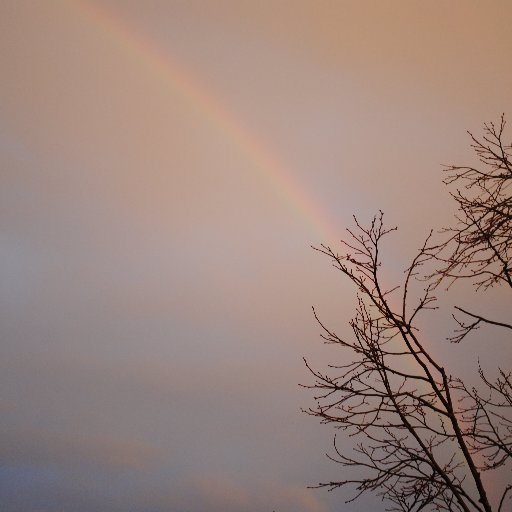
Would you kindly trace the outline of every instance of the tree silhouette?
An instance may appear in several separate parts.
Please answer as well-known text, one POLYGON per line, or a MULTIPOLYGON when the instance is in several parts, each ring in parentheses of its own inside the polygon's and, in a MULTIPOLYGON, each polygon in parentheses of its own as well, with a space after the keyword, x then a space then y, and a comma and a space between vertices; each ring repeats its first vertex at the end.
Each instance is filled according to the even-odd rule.
MULTIPOLYGON (((396 230, 385 226, 381 211, 367 227, 355 220, 355 227, 342 242, 345 251, 342 255, 325 245, 314 249, 330 259, 336 269, 352 283, 357 293, 357 310, 350 323, 352 334, 346 339, 325 325, 313 309, 323 340, 344 350, 346 364, 329 366, 325 372, 314 369, 306 360, 306 365, 313 377, 313 382, 305 387, 315 390, 316 405, 304 411, 359 439, 352 453, 344 453, 334 437, 334 454, 329 457, 345 467, 362 469, 363 476, 322 483, 317 486, 332 489, 353 485, 356 491, 350 502, 367 492, 375 492, 387 501, 389 511, 503 511, 509 501, 512 485, 504 486, 495 504, 491 503, 481 472, 509 470, 512 457, 512 376, 510 371, 498 368, 496 378, 490 378, 479 368, 479 386, 474 387, 453 376, 432 354, 416 322, 422 311, 436 309, 436 291, 443 282, 449 287, 458 279, 470 279, 480 293, 493 286, 512 286, 512 193, 511 145, 504 144, 504 116, 499 123, 484 125, 484 136, 479 139, 470 134, 473 148, 480 162, 480 167, 448 166, 445 183, 454 189, 451 193, 458 206, 455 225, 441 230, 442 242, 434 242, 432 231, 406 271, 402 284, 390 289, 383 288, 381 277, 381 242, 396 230), (419 283, 423 291, 417 297, 412 291, 419 283)), ((492 324, 506 330, 512 329, 509 323, 457 307, 456 328, 450 341, 459 342, 482 325, 492 324)))

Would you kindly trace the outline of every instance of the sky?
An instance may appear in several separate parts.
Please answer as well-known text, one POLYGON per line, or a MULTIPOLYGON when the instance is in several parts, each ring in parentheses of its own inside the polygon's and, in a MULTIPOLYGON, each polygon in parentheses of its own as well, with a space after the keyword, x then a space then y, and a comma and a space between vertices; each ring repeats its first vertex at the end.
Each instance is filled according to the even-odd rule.
MULTIPOLYGON (((310 306, 343 332, 354 310, 354 292, 310 246, 325 243, 336 246, 355 214, 364 221, 382 208, 389 223, 401 227, 387 251, 386 279, 397 280, 430 229, 449 224, 455 208, 442 181, 442 164, 471 162, 467 129, 479 135, 483 123, 512 113, 511 2, 266 0, 6 0, 0 3, 0 288, 0 412, 0 498, 4 512, 89 511, 178 512, 222 511, 331 512, 367 510, 371 500, 345 504, 348 494, 307 488, 321 481, 340 478, 341 470, 324 456, 332 447, 333 430, 300 412, 313 404, 311 394, 297 385, 309 381, 302 357, 320 366, 339 356, 321 343, 310 306)), ((450 326, 438 321, 430 334, 436 353, 469 379, 474 378, 477 357, 489 364, 512 355, 506 344, 490 336, 496 347, 482 355, 476 339, 454 348, 444 341, 450 326)), ((503 315, 508 313, 500 300, 489 298, 486 306, 503 315)))

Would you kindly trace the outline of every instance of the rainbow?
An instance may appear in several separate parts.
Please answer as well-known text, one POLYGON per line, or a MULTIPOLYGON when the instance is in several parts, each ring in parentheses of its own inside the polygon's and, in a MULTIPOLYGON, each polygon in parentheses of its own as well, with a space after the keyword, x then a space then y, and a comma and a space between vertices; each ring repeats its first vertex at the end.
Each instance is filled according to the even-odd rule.
POLYGON ((245 127, 232 111, 214 96, 196 79, 169 55, 161 50, 149 39, 123 20, 112 10, 86 0, 71 0, 71 4, 76 12, 88 23, 92 24, 110 36, 114 43, 121 47, 142 66, 174 91, 178 91, 188 102, 191 108, 199 112, 214 126, 232 141, 257 167, 284 201, 290 205, 323 239, 318 242, 335 243, 344 235, 322 207, 314 199, 305 186, 278 159, 255 134, 245 127))
POLYGON ((146 36, 117 16, 115 12, 105 7, 82 0, 71 0, 71 4, 80 16, 109 35, 115 43, 135 59, 157 78, 174 90, 179 92, 188 102, 191 108, 199 112, 215 127, 232 141, 257 167, 284 201, 294 209, 323 239, 318 242, 332 243, 338 242, 341 234, 337 224, 314 199, 303 183, 288 169, 280 161, 267 147, 264 142, 248 129, 232 111, 207 90, 203 84, 174 60, 172 56, 160 49, 146 36))
POLYGON ((82 0, 73 0, 72 5, 81 17, 107 33, 117 45, 129 54, 157 78, 183 96, 192 108, 196 110, 216 128, 232 141, 255 165, 265 177, 280 197, 310 225, 323 239, 319 241, 332 243, 339 240, 340 236, 336 224, 307 190, 306 186, 299 181, 275 156, 266 146, 264 142, 248 129, 230 109, 215 97, 194 77, 174 60, 160 49, 147 37, 119 18, 113 10, 82 0))

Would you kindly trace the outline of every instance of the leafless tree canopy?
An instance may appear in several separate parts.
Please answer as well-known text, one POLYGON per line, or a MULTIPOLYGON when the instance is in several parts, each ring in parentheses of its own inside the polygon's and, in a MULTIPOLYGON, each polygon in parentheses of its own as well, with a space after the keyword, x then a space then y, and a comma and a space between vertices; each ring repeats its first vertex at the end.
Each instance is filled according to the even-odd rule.
POLYGON ((480 140, 469 133, 472 141, 471 145, 481 164, 478 168, 470 166, 451 166, 446 169, 447 176, 443 182, 456 188, 450 192, 458 205, 457 225, 444 231, 450 235, 450 240, 439 245, 432 253, 444 264, 439 271, 438 276, 444 279, 449 278, 453 280, 464 278, 470 278, 475 281, 476 286, 487 288, 499 283, 504 283, 512 288, 512 196, 511 192, 512 180, 512 146, 504 141, 505 120, 502 115, 499 125, 492 123, 484 125, 484 135, 480 140))
MULTIPOLYGON (((434 358, 416 323, 422 311, 436 308, 434 292, 440 283, 471 278, 479 291, 501 284, 512 287, 510 261, 512 250, 511 146, 503 143, 505 123, 503 116, 498 126, 487 124, 482 140, 471 135, 472 146, 480 160, 480 167, 448 167, 446 180, 458 205, 456 225, 442 230, 443 243, 434 243, 432 232, 405 273, 403 284, 392 289, 384 289, 380 277, 382 240, 392 235, 395 228, 386 228, 381 211, 367 227, 355 220, 355 227, 343 242, 344 251, 341 255, 325 245, 315 249, 330 259, 334 265, 354 286, 357 293, 357 313, 350 323, 352 334, 349 338, 342 337, 325 325, 314 310, 325 342, 338 345, 344 352, 345 365, 330 365, 326 371, 319 371, 306 363, 314 382, 304 387, 315 390, 316 405, 305 411, 358 439, 357 449, 349 454, 342 451, 335 439, 332 459, 364 476, 318 484, 331 489, 347 486, 355 487, 354 500, 366 492, 375 492, 386 501, 387 510, 404 511, 509 511, 512 485, 505 486, 496 503, 491 503, 481 475, 485 471, 509 470, 512 457, 512 378, 510 370, 498 369, 495 378, 489 378, 479 367, 480 387, 468 386, 434 358), (412 284, 421 284, 423 291, 419 296, 412 296, 412 284), (432 265, 438 269, 433 272, 425 269, 432 265)), ((512 329, 508 323, 459 308, 453 341, 459 342, 481 325, 493 324, 507 330, 512 329)))

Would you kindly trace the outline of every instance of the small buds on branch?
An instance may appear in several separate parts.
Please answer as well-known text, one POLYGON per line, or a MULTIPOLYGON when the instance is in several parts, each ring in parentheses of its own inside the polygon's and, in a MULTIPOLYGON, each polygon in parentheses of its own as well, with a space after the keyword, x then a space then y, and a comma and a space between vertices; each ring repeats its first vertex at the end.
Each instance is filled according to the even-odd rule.
MULTIPOLYGON (((451 376, 433 355, 422 337, 417 321, 424 311, 437 309, 435 291, 441 282, 471 279, 479 291, 501 284, 512 287, 512 180, 511 147, 503 142, 505 123, 503 116, 499 125, 487 124, 482 141, 471 135, 473 148, 484 168, 450 166, 444 183, 462 186, 451 194, 458 204, 457 225, 444 229, 445 241, 435 245, 432 231, 404 274, 404 281, 388 289, 383 286, 380 273, 382 243, 397 229, 385 227, 383 213, 379 212, 366 227, 357 220, 342 245, 347 252, 341 256, 325 244, 314 249, 331 260, 333 265, 354 287, 357 294, 356 313, 350 323, 352 335, 341 337, 327 327, 313 309, 324 342, 340 346, 345 364, 329 366, 324 373, 305 363, 314 381, 304 387, 314 390, 316 405, 304 411, 359 440, 353 454, 343 453, 335 439, 333 460, 347 468, 363 468, 368 474, 360 478, 350 478, 318 484, 329 489, 351 486, 356 489, 352 500, 369 491, 387 500, 391 511, 501 511, 509 501, 512 486, 506 486, 494 510, 480 473, 508 466, 512 459, 512 375, 500 369, 498 379, 489 379, 480 367, 480 388, 470 387, 458 378, 451 376), (426 263, 437 265, 437 271, 427 271, 426 263), (417 294, 412 293, 421 282, 423 290, 417 294)), ((450 341, 459 342, 483 325, 512 330, 512 325, 456 306, 457 311, 470 320, 463 320, 453 315, 458 327, 450 341)))

